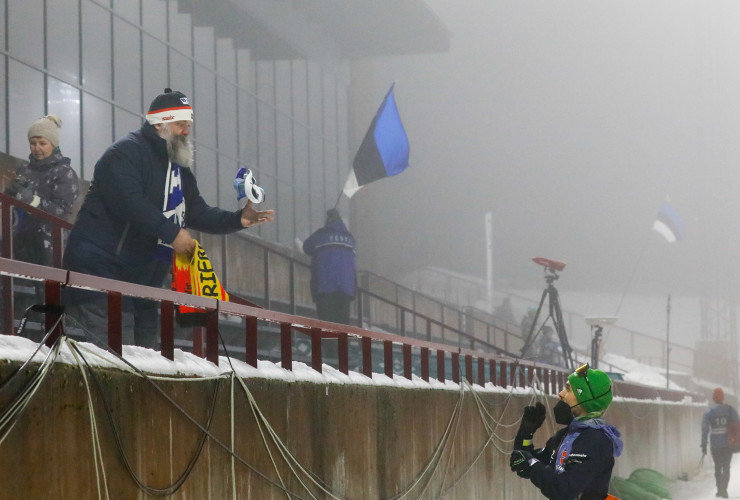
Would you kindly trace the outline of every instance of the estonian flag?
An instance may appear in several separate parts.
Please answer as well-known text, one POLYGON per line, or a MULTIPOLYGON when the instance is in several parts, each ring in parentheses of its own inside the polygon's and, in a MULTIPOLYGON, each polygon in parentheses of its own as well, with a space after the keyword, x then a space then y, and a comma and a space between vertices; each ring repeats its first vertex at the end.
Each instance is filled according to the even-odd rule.
POLYGON ((363 186, 379 179, 395 175, 408 168, 409 150, 409 144, 407 136, 399 116, 393 93, 394 83, 385 97, 372 122, 353 161, 353 167, 343 189, 344 194, 349 198, 363 186))
POLYGON ((664 202, 661 207, 659 212, 653 225, 653 229, 660 233, 670 244, 683 238, 684 229, 681 220, 671 206, 666 202, 664 202))

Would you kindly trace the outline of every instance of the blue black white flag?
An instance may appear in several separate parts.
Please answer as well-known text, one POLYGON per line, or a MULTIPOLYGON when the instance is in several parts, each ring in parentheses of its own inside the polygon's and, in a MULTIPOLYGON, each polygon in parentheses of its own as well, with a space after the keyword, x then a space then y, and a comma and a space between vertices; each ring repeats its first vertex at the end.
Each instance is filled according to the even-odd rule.
POLYGON ((684 230, 681 220, 668 202, 664 202, 661 206, 660 210, 653 225, 653 229, 662 235, 669 243, 673 243, 683 238, 684 230))
POLYGON ((353 161, 353 167, 343 189, 344 194, 349 198, 363 186, 377 180, 398 174, 408 167, 409 153, 409 142, 398 112, 393 92, 393 84, 385 97, 372 122, 353 161))

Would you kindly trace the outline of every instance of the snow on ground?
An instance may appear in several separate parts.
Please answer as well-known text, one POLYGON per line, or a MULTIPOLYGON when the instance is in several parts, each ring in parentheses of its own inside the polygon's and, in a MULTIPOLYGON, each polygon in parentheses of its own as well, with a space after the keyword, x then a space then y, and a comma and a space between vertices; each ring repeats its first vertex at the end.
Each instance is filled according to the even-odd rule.
MULTIPOLYGON (((691 481, 686 482, 678 481, 673 489, 673 500, 716 500, 716 490, 714 476, 714 466, 711 455, 707 455, 700 473, 695 476, 691 481)), ((728 492, 729 498, 740 499, 740 456, 735 456, 731 464, 730 483, 729 481, 728 492)))
MULTIPOLYGON (((602 360, 617 367, 626 372, 623 376, 625 381, 658 387, 662 388, 666 388, 665 369, 641 364, 633 359, 618 355, 608 353, 603 356, 602 360)), ((676 390, 687 390, 671 380, 669 388, 676 390)))

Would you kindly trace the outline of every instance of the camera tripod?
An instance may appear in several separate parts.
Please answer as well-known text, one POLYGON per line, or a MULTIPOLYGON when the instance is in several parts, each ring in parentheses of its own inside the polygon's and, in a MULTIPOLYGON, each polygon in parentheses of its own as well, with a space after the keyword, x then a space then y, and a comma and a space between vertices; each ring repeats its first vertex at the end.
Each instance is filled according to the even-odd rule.
POLYGON ((545 266, 545 278, 547 286, 543 291, 539 304, 523 346, 521 352, 522 358, 534 343, 537 337, 542 331, 548 320, 551 319, 559 339, 564 359, 568 368, 575 370, 576 366, 572 354, 572 349, 569 344, 563 321, 558 292, 553 284, 559 277, 555 268, 545 266), (541 325, 537 328, 538 321, 546 297, 548 299, 549 313, 541 325))

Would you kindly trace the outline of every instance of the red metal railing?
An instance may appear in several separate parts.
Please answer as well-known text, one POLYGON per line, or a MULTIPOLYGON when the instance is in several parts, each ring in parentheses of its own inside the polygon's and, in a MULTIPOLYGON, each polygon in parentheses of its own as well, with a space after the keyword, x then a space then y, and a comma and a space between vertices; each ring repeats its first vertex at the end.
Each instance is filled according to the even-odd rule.
MULTIPOLYGON (((338 338, 339 371, 348 374, 349 337, 360 339, 362 346, 362 374, 372 378, 373 341, 382 344, 385 376, 393 377, 393 346, 400 345, 403 353, 403 376, 410 380, 413 376, 412 360, 414 352, 420 359, 420 378, 429 382, 431 357, 436 356, 437 380, 443 382, 451 380, 459 384, 461 375, 469 382, 483 385, 489 382, 499 386, 527 387, 532 384, 535 376, 541 381, 543 392, 555 395, 563 385, 568 372, 558 368, 483 352, 362 329, 268 310, 250 306, 189 295, 162 289, 136 285, 8 259, 0 258, 0 276, 11 278, 39 279, 45 281, 46 298, 47 304, 61 304, 61 287, 80 287, 107 293, 109 307, 108 346, 117 353, 122 354, 122 298, 126 295, 160 301, 161 321, 161 354, 170 360, 174 359, 174 306, 179 304, 202 308, 212 313, 206 327, 206 358, 215 364, 219 362, 219 332, 218 315, 224 313, 245 318, 246 362, 257 368, 257 343, 261 332, 258 326, 259 321, 278 325, 280 333, 280 358, 282 369, 293 370, 293 331, 309 336, 312 344, 311 367, 318 372, 322 371, 321 339, 338 338), (449 358, 452 370, 447 371, 446 362, 449 358)), ((690 395, 681 391, 662 390, 621 382, 614 384, 618 395, 643 399, 653 399, 657 397, 668 400, 679 401, 690 395)), ((47 342, 51 345, 63 332, 63 326, 58 323, 47 342)), ((60 317, 54 313, 47 313, 46 326, 50 329, 60 317)))
MULTIPOLYGON (((11 259, 13 254, 13 240, 12 223, 13 207, 22 208, 31 216, 42 218, 50 223, 52 238, 52 251, 53 267, 62 268, 63 236, 63 231, 72 227, 70 223, 24 203, 10 196, 0 193, 0 202, 2 202, 2 210, 0 210, 0 228, 2 239, 0 246, 0 257, 11 259)), ((13 330, 13 321, 14 299, 12 280, 9 276, 1 276, 0 280, 2 304, 2 331, 8 332, 13 330)), ((47 318, 47 327, 51 326, 47 318)))
MULTIPOLYGON (((431 338, 431 328, 450 333, 437 341, 460 347, 479 348, 514 356, 524 342, 518 325, 506 324, 483 312, 470 309, 461 311, 448 304, 419 292, 400 285, 368 271, 359 271, 358 276, 357 319, 359 327, 366 323, 368 328, 378 328, 405 336, 423 336, 428 333, 427 341, 431 338), (388 323, 386 315, 377 313, 367 304, 382 303, 396 319, 392 325, 388 323), (384 289, 384 294, 376 293, 376 289, 384 289)), ((301 293, 296 289, 304 284, 295 278, 298 269, 307 274, 309 267, 307 259, 303 259, 280 247, 254 238, 235 236, 240 243, 257 248, 263 271, 259 276, 253 276, 263 284, 255 287, 261 292, 246 291, 246 295, 269 309, 277 309, 297 313, 297 296, 301 293), (289 291, 285 297, 277 298, 271 289, 270 282, 277 280, 289 281, 282 286, 289 291), (271 261, 283 261, 287 269, 281 278, 271 277, 271 261)), ((63 247, 63 233, 71 227, 70 223, 27 205, 12 197, 0 193, 0 201, 3 209, 0 214, 0 226, 3 235, 0 256, 12 259, 11 210, 5 210, 6 206, 23 208, 32 216, 41 218, 49 222, 52 228, 53 267, 61 267, 63 247)), ((222 250, 214 253, 221 258, 214 265, 219 266, 223 284, 232 296, 244 295, 244 291, 232 288, 228 279, 231 275, 229 261, 225 254, 226 238, 210 241, 222 250)), ((1 281, 4 313, 12 309, 14 298, 6 276, 1 281)), ((634 344, 635 335, 660 343, 665 341, 631 331, 629 344, 634 344)), ((6 313, 3 317, 3 327, 5 331, 12 330, 11 315, 6 313)), ((693 359, 693 350, 683 346, 671 344, 671 348, 688 353, 688 358, 693 359)), ((674 365, 690 371, 692 366, 674 359, 674 365)), ((588 353, 574 353, 579 359, 588 359, 588 353)), ((609 370, 621 371, 617 368, 604 366, 609 370)), ((194 340, 200 335, 196 329, 194 340)), ((308 291, 301 290, 305 296, 308 291)), ((256 261, 252 265, 259 266, 256 261)))
MULTIPOLYGON (((370 377, 373 372, 373 344, 381 343, 384 374, 393 376, 393 346, 401 346, 403 376, 412 379, 414 358, 418 359, 420 378, 429 381, 433 355, 436 362, 437 379, 459 381, 462 368, 466 379, 472 383, 524 387, 531 383, 535 373, 549 394, 556 394, 568 373, 559 368, 528 361, 515 359, 515 355, 491 342, 491 334, 483 339, 365 290, 360 290, 358 319, 363 319, 362 297, 369 297, 397 309, 402 334, 408 333, 403 317, 410 316, 414 332, 419 321, 424 324, 425 339, 416 339, 390 333, 372 332, 358 327, 339 325, 318 320, 259 308, 237 298, 238 303, 228 303, 192 296, 157 288, 147 287, 61 270, 63 233, 72 225, 1 193, 0 228, 2 235, 0 266, 3 332, 12 332, 14 325, 13 277, 44 280, 47 304, 61 304, 61 286, 82 287, 107 293, 109 306, 108 345, 117 353, 122 353, 122 296, 142 297, 159 301, 161 313, 161 354, 169 359, 174 357, 174 307, 179 304, 202 308, 213 312, 205 328, 205 358, 218 364, 218 312, 244 317, 245 358, 247 362, 256 367, 258 356, 259 321, 280 326, 280 360, 283 368, 292 369, 294 332, 309 337, 311 342, 311 367, 321 373, 323 361, 321 339, 338 338, 338 367, 341 372, 349 373, 349 338, 360 339, 363 373, 370 377), (31 215, 43 218, 52 225, 54 269, 12 260, 11 210, 6 209, 13 206, 23 208, 31 215), (456 337, 458 346, 432 341, 432 326, 442 333, 441 338, 445 341, 445 331, 456 337), (470 348, 460 345, 464 339, 470 348), (447 360, 451 367, 448 374, 447 360)), ((621 395, 646 399, 658 397, 668 400, 682 400, 687 394, 683 392, 658 389, 621 382, 615 385, 621 395)), ((46 329, 51 329, 59 318, 50 313, 45 318, 46 329)), ((200 348, 195 332, 193 352, 201 355, 200 348)), ((49 342, 62 333, 62 327, 58 325, 49 342)), ((298 261, 284 254, 279 255, 290 259, 291 271, 298 261)), ((295 309, 295 294, 291 290, 291 310, 295 309)), ((269 253, 275 251, 264 245, 264 252, 269 253)), ((486 331, 497 328, 488 324, 486 331)), ((513 334, 504 331, 505 338, 513 334)))

